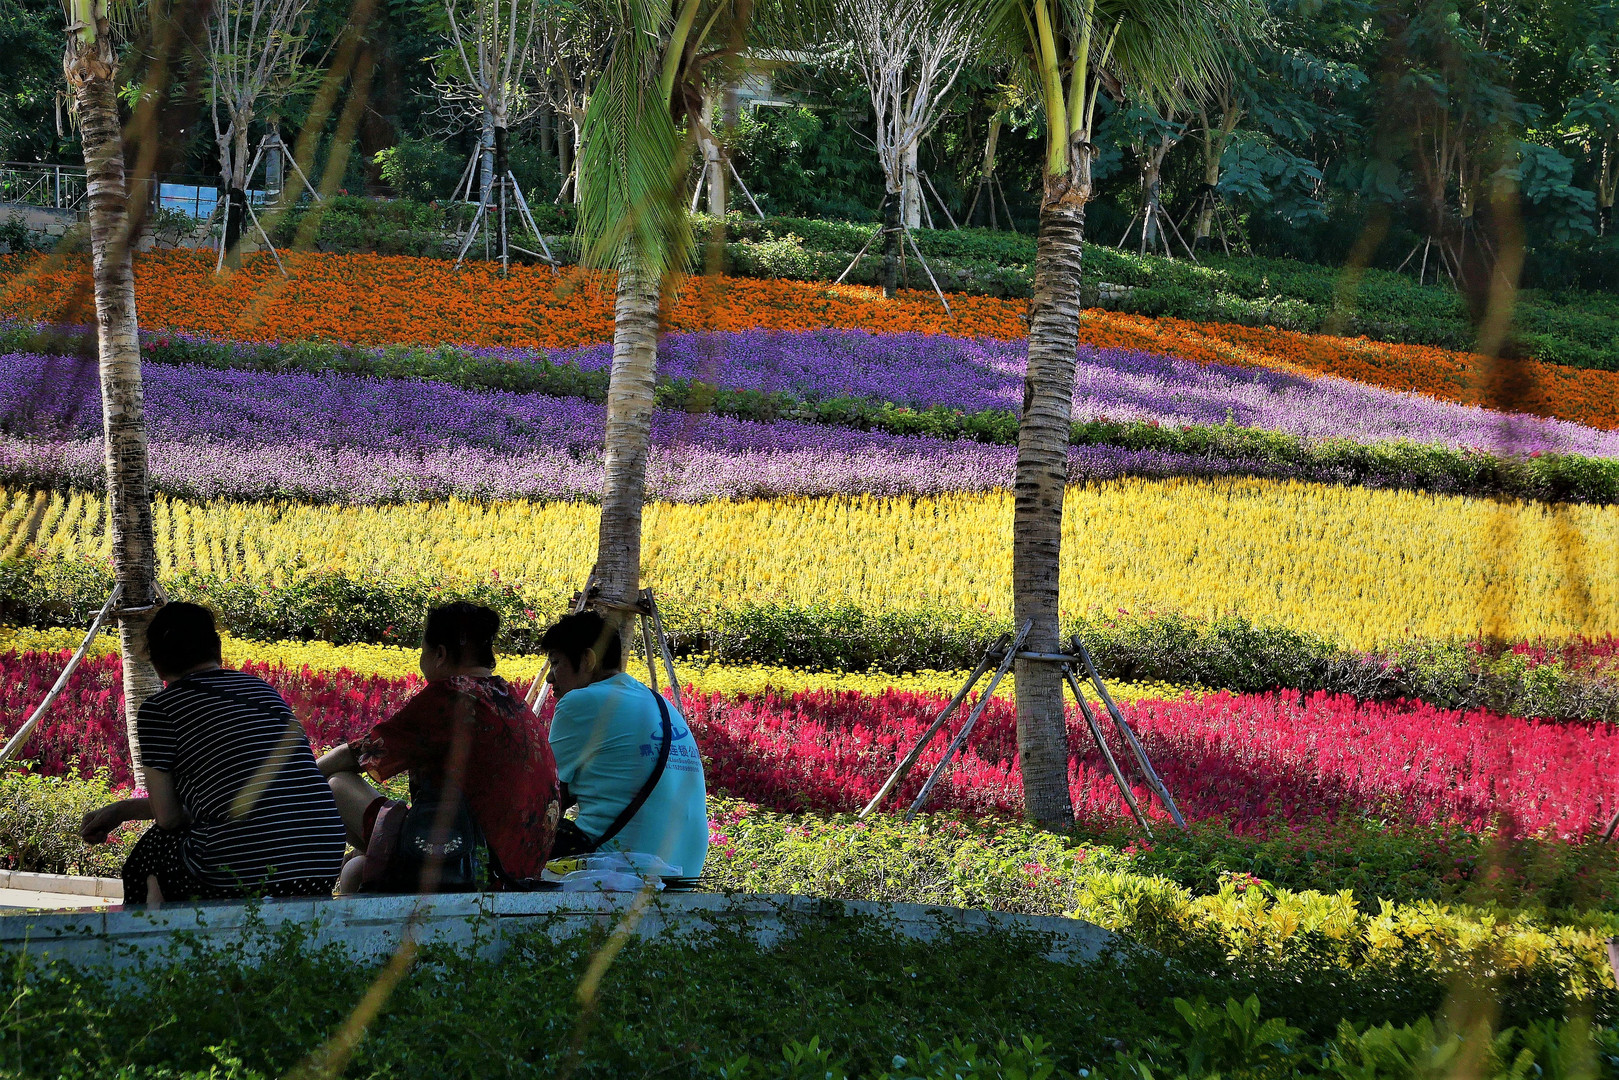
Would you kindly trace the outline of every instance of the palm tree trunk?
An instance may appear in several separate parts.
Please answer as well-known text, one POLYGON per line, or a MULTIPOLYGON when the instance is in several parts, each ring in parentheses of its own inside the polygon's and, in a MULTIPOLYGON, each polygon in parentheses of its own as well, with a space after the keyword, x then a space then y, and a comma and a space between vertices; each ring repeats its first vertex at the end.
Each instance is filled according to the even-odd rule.
MULTIPOLYGON (((658 279, 638 265, 638 254, 632 247, 618 278, 615 307, 613 357, 607 400, 603 491, 595 577, 605 599, 633 604, 638 594, 641 553, 641 533, 644 486, 654 395, 660 291, 658 279)), ((627 623, 624 632, 627 650, 629 643, 627 623)))
MULTIPOLYGON (((1079 289, 1084 222, 1084 198, 1068 193, 1043 205, 1037 247, 1023 407, 1019 425, 1013 540, 1014 625, 1034 622, 1025 649, 1060 653, 1059 582, 1063 514, 1080 309, 1079 289)), ((1015 668, 1019 759, 1027 816, 1045 825, 1067 826, 1073 819, 1061 670, 1049 663, 1018 661, 1015 668)), ((1074 187, 1089 191, 1089 182, 1074 187)))
POLYGON ((86 168, 106 454, 105 461, 114 572, 122 591, 120 609, 138 609, 120 616, 119 624, 123 667, 126 729, 136 784, 145 785, 135 720, 142 702, 161 687, 146 648, 146 630, 156 601, 154 541, 147 467, 147 449, 122 133, 117 105, 114 57, 106 15, 79 14, 77 2, 72 13, 95 27, 86 45, 78 34, 70 33, 63 66, 78 109, 86 168))

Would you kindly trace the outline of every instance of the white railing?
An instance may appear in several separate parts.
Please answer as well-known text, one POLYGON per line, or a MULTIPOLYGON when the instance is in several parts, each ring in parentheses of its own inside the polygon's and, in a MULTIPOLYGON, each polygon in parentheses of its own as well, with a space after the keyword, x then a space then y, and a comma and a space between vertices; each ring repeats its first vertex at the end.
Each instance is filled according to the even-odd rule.
POLYGON ((65 165, 0 162, 0 201, 65 210, 79 210, 83 205, 88 191, 85 168, 65 165))

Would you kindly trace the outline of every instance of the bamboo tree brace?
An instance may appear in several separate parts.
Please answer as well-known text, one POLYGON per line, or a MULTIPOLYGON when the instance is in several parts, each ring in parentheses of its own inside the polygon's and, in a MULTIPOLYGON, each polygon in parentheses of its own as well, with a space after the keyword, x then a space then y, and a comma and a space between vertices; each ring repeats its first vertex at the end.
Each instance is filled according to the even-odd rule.
POLYGON ((1083 692, 1078 669, 1082 668, 1104 705, 1119 737, 1130 752, 1147 785, 1179 828, 1187 828, 1182 814, 1151 763, 1138 737, 1116 706, 1078 634, 1073 637, 1068 653, 1048 653, 1023 650, 1022 646, 1032 628, 1032 621, 1024 623, 1015 640, 1005 634, 989 646, 969 677, 857 816, 862 819, 873 813, 919 761, 925 749, 993 665, 996 671, 959 730, 905 814, 907 821, 923 808, 935 785, 963 747, 998 686, 1016 660, 1060 664, 1068 686, 1075 697, 1089 731, 1137 823, 1150 838, 1153 832, 1083 692))
POLYGON ((102 627, 112 614, 123 587, 118 584, 92 622, 84 639, 45 697, 0 751, 0 764, 10 760, 27 741, 55 699, 59 696, 99 633, 102 627))

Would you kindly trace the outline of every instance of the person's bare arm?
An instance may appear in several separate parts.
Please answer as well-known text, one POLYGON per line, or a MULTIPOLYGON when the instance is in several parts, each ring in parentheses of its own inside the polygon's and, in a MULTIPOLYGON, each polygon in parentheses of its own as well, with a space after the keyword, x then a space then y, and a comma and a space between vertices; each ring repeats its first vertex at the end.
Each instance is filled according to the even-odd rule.
POLYGON ((331 749, 317 759, 317 765, 323 776, 329 777, 344 772, 360 773, 360 767, 357 756, 349 744, 343 743, 331 749))
POLYGON ((86 843, 94 845, 105 843, 112 830, 127 822, 153 820, 159 827, 172 831, 183 829, 190 823, 191 817, 177 799, 170 774, 161 770, 148 769, 146 775, 148 797, 120 800, 86 814, 82 820, 79 834, 86 843))
POLYGON ((145 771, 148 797, 153 819, 159 827, 169 831, 176 831, 186 828, 191 822, 191 816, 181 804, 174 790, 171 774, 160 770, 149 769, 145 771))

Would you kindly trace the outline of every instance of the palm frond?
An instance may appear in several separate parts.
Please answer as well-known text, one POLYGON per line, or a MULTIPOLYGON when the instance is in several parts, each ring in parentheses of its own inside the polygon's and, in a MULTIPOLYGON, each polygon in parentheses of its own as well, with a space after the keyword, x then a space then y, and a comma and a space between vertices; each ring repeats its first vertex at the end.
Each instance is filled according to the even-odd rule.
POLYGON ((582 197, 577 228, 584 264, 606 269, 623 269, 629 260, 659 277, 688 267, 694 243, 680 193, 687 169, 686 146, 671 115, 669 101, 658 92, 662 51, 656 4, 641 0, 623 0, 616 6, 624 21, 608 63, 591 95, 585 118, 587 137, 578 163, 582 197))

